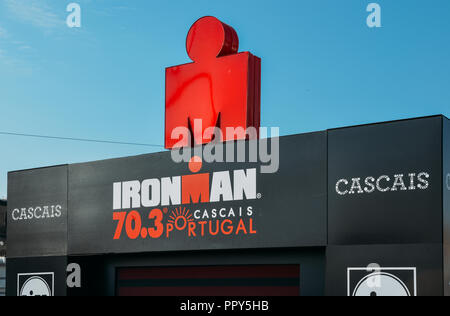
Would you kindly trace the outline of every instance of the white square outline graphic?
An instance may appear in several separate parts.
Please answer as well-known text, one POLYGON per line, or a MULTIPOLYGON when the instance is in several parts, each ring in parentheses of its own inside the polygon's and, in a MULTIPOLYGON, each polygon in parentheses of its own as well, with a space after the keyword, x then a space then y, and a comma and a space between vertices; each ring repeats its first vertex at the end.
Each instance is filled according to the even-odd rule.
POLYGON ((363 268, 347 268, 347 296, 351 298, 350 287, 350 275, 352 271, 362 271, 369 272, 370 270, 375 271, 383 271, 387 270, 396 271, 412 271, 414 275, 414 297, 417 297, 417 268, 409 267, 404 267, 390 268, 386 267, 374 268, 367 267, 363 268))
POLYGON ((55 290, 54 287, 54 272, 42 272, 40 273, 18 273, 17 276, 17 296, 20 296, 20 285, 19 278, 22 276, 38 276, 51 275, 52 277, 52 291, 51 295, 53 298, 55 290))

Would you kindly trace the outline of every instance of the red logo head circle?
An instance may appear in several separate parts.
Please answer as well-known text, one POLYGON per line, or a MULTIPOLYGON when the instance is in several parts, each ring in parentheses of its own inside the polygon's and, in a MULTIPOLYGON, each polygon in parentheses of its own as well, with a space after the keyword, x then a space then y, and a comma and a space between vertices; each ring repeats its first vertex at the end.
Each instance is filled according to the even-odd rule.
POLYGON ((186 42, 186 49, 189 56, 194 62, 200 62, 205 60, 212 59, 222 56, 234 54, 238 52, 239 45, 239 41, 237 33, 232 27, 221 22, 221 21, 214 17, 207 16, 196 21, 191 28, 188 34, 186 42))

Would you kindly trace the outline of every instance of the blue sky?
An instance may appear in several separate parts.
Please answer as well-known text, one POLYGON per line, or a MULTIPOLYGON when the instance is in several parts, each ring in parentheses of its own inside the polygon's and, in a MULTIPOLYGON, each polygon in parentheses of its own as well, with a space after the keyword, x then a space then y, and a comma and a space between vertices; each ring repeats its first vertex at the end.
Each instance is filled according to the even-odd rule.
MULTIPOLYGON (((164 109, 164 67, 190 62, 183 47, 189 26, 201 16, 213 15, 235 28, 239 34, 242 51, 250 51, 262 58, 262 126, 280 126, 282 135, 314 131, 343 126, 435 114, 450 115, 450 0, 421 1, 413 0, 377 1, 382 7, 382 29, 369 29, 366 24, 368 0, 227 0, 165 0, 77 0, 82 9, 82 28, 72 30, 65 25, 66 7, 72 0, 0 0, 0 131, 159 144, 163 145, 164 109)), ((5 136, 0 136, 0 197, 6 197, 7 171, 66 163, 81 162, 160 151, 159 148, 86 143, 5 136)))

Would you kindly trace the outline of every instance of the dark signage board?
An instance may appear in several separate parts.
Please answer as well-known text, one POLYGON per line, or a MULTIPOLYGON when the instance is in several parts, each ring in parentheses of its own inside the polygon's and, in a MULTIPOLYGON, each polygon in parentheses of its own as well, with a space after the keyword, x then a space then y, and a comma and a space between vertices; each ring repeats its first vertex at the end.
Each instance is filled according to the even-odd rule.
POLYGON ((4 240, 6 237, 6 219, 7 209, 7 205, 6 201, 0 200, 0 240, 4 240))
POLYGON ((8 245, 7 254, 8 258, 51 256, 62 256, 67 254, 67 165, 8 173, 8 194, 7 235, 8 245))
MULTIPOLYGON (((450 295, 450 121, 442 116, 431 117, 344 128, 279 138, 279 170, 274 173, 261 173, 264 162, 175 163, 168 152, 64 166, 12 172, 8 176, 8 295, 79 295, 102 293, 113 294, 116 269, 121 268, 185 265, 192 266, 235 264, 299 264, 309 289, 314 289, 314 282, 326 283, 326 295, 380 296, 385 295, 450 295), (64 282, 68 257, 72 263, 81 264, 82 284, 90 284, 88 288, 66 288, 64 282), (301 260, 271 261, 269 252, 292 250, 303 254, 301 260), (324 263, 310 271, 307 264, 313 257, 324 263), (236 258, 248 258, 243 261, 230 260, 229 252, 234 252, 236 258), (306 249, 315 249, 319 254, 310 254, 306 249)), ((240 144, 245 144, 247 158, 250 142, 233 143, 235 161, 240 144)), ((229 158, 227 145, 222 145, 223 156, 229 158)))
POLYGON ((45 257, 33 258, 9 258, 7 261, 7 296, 63 296, 67 295, 66 277, 67 257, 45 257))
MULTIPOLYGON (((243 265, 257 266, 264 265, 296 265, 300 267, 300 296, 323 296, 325 284, 325 247, 306 247, 304 248, 243 249, 182 252, 169 252, 126 254, 117 254, 94 256, 69 257, 69 262, 79 264, 82 272, 81 279, 81 288, 74 288, 68 289, 68 295, 73 296, 100 295, 115 296, 119 269, 140 268, 191 267, 238 266, 243 265)), ((132 277, 137 281, 144 281, 137 274, 132 277)))
POLYGON ((444 127, 443 152, 444 158, 443 162, 444 173, 443 171, 444 178, 443 183, 444 183, 443 187, 444 211, 444 283, 445 295, 450 296, 450 120, 444 117, 444 127))
POLYGON ((407 244, 402 245, 369 245, 347 246, 327 246, 326 296, 439 296, 443 295, 442 284, 442 244, 407 244))
POLYGON ((330 130, 328 136, 328 200, 329 244, 335 245, 382 244, 400 244, 431 243, 442 244, 442 116, 409 120, 330 130))
MULTIPOLYGON (((109 271, 105 261, 106 255, 96 255, 92 256, 68 257, 68 265, 75 264, 79 266, 80 276, 79 280, 75 279, 72 274, 74 271, 70 265, 68 268, 67 276, 68 280, 72 282, 71 286, 67 286, 67 296, 108 296, 112 295, 108 291, 109 287, 114 288, 114 285, 109 285, 115 283, 115 274, 108 275, 109 271), (79 281, 78 286, 73 286, 75 281, 79 281)), ((123 256, 129 256, 128 254, 123 256)))
POLYGON ((96 162, 69 166, 69 255, 167 251, 318 246, 326 246, 326 132, 280 137, 280 165, 277 173, 260 173, 260 165, 256 163, 205 163, 199 173, 190 172, 187 163, 174 163, 169 152, 96 162))

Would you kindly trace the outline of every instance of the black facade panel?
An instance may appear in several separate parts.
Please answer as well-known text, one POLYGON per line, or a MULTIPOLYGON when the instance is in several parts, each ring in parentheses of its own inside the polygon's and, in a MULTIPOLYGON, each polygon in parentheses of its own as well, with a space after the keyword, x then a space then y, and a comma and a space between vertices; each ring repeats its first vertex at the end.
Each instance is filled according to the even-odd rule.
POLYGON ((0 200, 0 240, 4 240, 6 237, 6 223, 7 205, 6 201, 0 200))
POLYGON ((443 181, 444 185, 443 184, 444 214, 444 288, 446 296, 450 296, 450 120, 444 117, 444 125, 443 152, 443 165, 444 171, 443 173, 444 177, 443 181))
POLYGON ((441 176, 442 154, 442 116, 339 129, 329 131, 328 185, 329 245, 388 244, 442 243, 442 185, 441 176))
MULTIPOLYGON (((206 210, 210 218, 194 219, 198 223, 212 219, 212 209, 224 210, 227 215, 232 208, 237 216, 231 217, 235 230, 238 224, 240 208, 242 208, 247 234, 222 235, 213 236, 207 233, 202 237, 199 229, 196 237, 188 236, 186 231, 175 231, 168 237, 164 234, 158 238, 140 238, 132 239, 123 232, 119 240, 113 239, 118 221, 113 221, 113 183, 118 182, 182 176, 191 174, 186 163, 173 163, 169 152, 69 166, 69 255, 113 253, 222 249, 315 246, 326 246, 326 132, 321 132, 280 138, 280 167, 278 172, 273 174, 262 174, 257 163, 219 163, 205 164, 200 173, 210 173, 210 182, 213 172, 228 171, 233 182, 233 170, 257 168, 257 199, 248 200, 182 205, 181 212, 188 210, 192 216, 197 209, 202 216, 206 210), (253 215, 247 216, 246 211, 248 207, 252 207, 253 215)), ((153 227, 154 221, 147 219, 152 208, 139 207, 132 210, 139 212, 143 227, 153 227)), ((164 211, 163 225, 166 225, 173 211, 180 210, 178 204, 165 207, 157 207, 164 211)), ((213 231, 217 221, 221 217, 213 219, 213 231)), ((124 210, 129 214, 130 210, 124 210)))
POLYGON ((115 282, 114 278, 108 281, 108 278, 105 260, 106 256, 102 255, 94 255, 92 256, 70 257, 68 259, 69 264, 75 264, 79 265, 81 273, 80 287, 74 287, 67 288, 67 296, 108 296, 108 286, 110 286, 110 282, 114 283, 115 282))
POLYGON ((331 246, 327 247, 326 296, 364 295, 365 290, 369 288, 369 296, 385 296, 400 295, 403 291, 400 285, 400 290, 395 288, 399 284, 403 284, 411 296, 439 296, 443 295, 442 284, 442 244, 394 245, 331 246), (367 281, 366 277, 374 274, 390 276, 385 279, 381 276, 378 284, 376 279, 367 281))
POLYGON ((6 221, 7 215, 7 202, 3 200, 0 200, 0 257, 5 257, 6 255, 6 229, 7 225, 6 221))
POLYGON ((66 275, 67 257, 30 257, 28 258, 11 258, 7 260, 7 296, 67 296, 66 275))
MULTIPOLYGON (((117 273, 119 269, 128 268, 171 267, 227 266, 246 265, 300 265, 300 296, 320 296, 324 295, 325 280, 325 247, 314 248, 307 248, 268 249, 232 250, 210 251, 178 252, 164 252, 148 254, 129 254, 107 255, 101 257, 95 256, 89 256, 82 266, 82 271, 84 271, 84 267, 89 268, 100 262, 103 264, 102 269, 97 273, 98 278, 90 278, 88 283, 84 283, 84 285, 77 293, 80 295, 85 295, 83 291, 89 291, 91 286, 96 286, 98 280, 104 280, 104 289, 107 292, 102 292, 102 295, 114 296, 117 283, 117 273)), ((72 257, 71 262, 79 262, 79 258, 72 257)))
POLYGON ((8 199, 7 232, 8 247, 7 254, 8 258, 52 256, 62 256, 67 254, 67 165, 54 167, 8 173, 8 199))
POLYGON ((45 294, 44 283, 56 295, 115 295, 117 270, 125 268, 188 267, 240 265, 298 265, 300 269, 300 295, 370 295, 403 294, 424 296, 450 294, 450 121, 442 116, 431 117, 331 130, 324 132, 280 137, 280 166, 277 174, 260 173, 261 163, 205 163, 199 173, 192 173, 187 163, 174 163, 169 152, 80 164, 14 172, 9 173, 7 222, 8 226, 7 295, 45 294), (170 187, 183 195, 185 186, 192 190, 205 186, 197 175, 207 176, 208 195, 212 195, 213 182, 221 178, 220 191, 226 192, 227 178, 234 198, 217 202, 156 204, 144 208, 144 198, 153 199, 152 193, 143 194, 145 180, 161 190, 163 179, 182 183, 170 187), (255 197, 236 198, 236 180, 248 175, 256 169, 256 184, 255 197), (81 288, 66 288, 67 263, 78 263, 81 268, 81 288), (126 184, 129 180, 139 185, 138 197, 128 198, 139 205, 124 206, 126 184), (160 226, 158 216, 149 218, 155 208, 162 216, 162 233, 151 237, 160 226), (185 222, 183 229, 168 230, 169 226, 185 222), (227 224, 215 235, 208 230, 227 224), (185 183, 186 176, 197 180, 185 183), (39 286, 27 287, 32 280, 39 286), (117 198, 117 182, 119 186, 119 208, 117 198), (194 224, 191 236, 190 223, 194 224))

